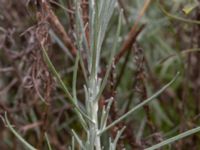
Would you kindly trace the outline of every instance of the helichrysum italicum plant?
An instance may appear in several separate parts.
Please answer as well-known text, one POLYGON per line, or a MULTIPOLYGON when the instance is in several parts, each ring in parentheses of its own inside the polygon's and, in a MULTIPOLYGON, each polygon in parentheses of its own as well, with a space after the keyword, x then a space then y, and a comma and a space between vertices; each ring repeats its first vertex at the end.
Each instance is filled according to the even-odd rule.
MULTIPOLYGON (((108 62, 107 69, 104 77, 100 78, 98 74, 101 69, 100 66, 100 61, 102 49, 102 45, 105 38, 106 33, 110 19, 116 6, 116 0, 89 0, 89 21, 87 25, 89 33, 89 39, 87 39, 86 32, 86 28, 83 22, 83 18, 81 8, 81 2, 78 0, 74 0, 74 4, 76 5, 75 13, 76 19, 76 41, 78 50, 76 55, 76 59, 74 67, 73 79, 72 88, 72 94, 66 86, 50 60, 44 46, 42 44, 42 51, 46 62, 56 78, 58 82, 67 96, 73 106, 73 110, 78 115, 79 121, 83 128, 86 134, 86 138, 80 137, 72 128, 72 144, 68 149, 74 150, 78 147, 85 150, 100 150, 104 149, 115 150, 117 145, 118 140, 122 134, 125 127, 119 130, 114 140, 110 138, 108 147, 103 145, 101 139, 103 133, 107 131, 118 123, 137 110, 141 108, 146 104, 154 99, 160 94, 176 80, 177 75, 166 85, 157 92, 152 96, 133 108, 113 122, 111 124, 107 125, 110 107, 111 107, 113 99, 111 96, 109 100, 109 103, 100 110, 99 101, 103 91, 106 85, 108 77, 110 72, 118 42, 122 21, 122 16, 120 11, 119 13, 118 26, 115 34, 113 38, 113 46, 110 52, 110 58, 108 62), (80 103, 77 97, 76 86, 77 75, 79 64, 81 64, 81 69, 83 70, 85 78, 84 92, 85 96, 85 104, 80 108, 80 103), (85 63, 82 54, 83 50, 86 54, 86 61, 85 63), (79 146, 75 146, 77 142, 79 146)), ((147 149, 149 150, 156 149, 167 144, 169 144, 179 139, 183 138, 200 130, 199 127, 179 135, 162 142, 147 149)), ((5 118, 5 122, 11 130, 24 145, 28 148, 32 150, 36 149, 25 141, 14 129, 6 117, 5 118)), ((48 144, 48 148, 51 149, 47 134, 45 136, 48 144)))

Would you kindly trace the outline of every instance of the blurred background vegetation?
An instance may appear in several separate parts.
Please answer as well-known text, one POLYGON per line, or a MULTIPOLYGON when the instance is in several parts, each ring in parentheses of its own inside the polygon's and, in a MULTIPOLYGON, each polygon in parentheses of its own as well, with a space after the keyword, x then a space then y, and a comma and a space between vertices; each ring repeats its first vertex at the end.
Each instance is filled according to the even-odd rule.
MULTIPOLYGON (((130 32, 136 23, 135 29, 138 33, 115 64, 113 64, 110 76, 105 90, 101 97, 100 104, 101 108, 107 104, 105 100, 112 96, 114 97, 114 103, 111 109, 109 120, 111 122, 145 99, 151 96, 173 78, 178 71, 180 75, 174 84, 166 90, 154 101, 129 117, 124 121, 109 130, 108 134, 113 138, 116 134, 116 130, 123 126, 127 126, 118 144, 118 149, 143 149, 160 142, 168 138, 198 126, 200 123, 199 119, 200 113, 200 1, 190 0, 181 0, 159 1, 153 0, 149 3, 144 0, 118 0, 104 40, 101 61, 101 69, 98 75, 104 77, 115 35, 120 9, 123 9, 123 15, 122 30, 118 42, 116 58, 119 55, 124 45, 132 33, 130 32)), ((47 30, 49 35, 45 41, 48 48, 49 57, 60 74, 67 87, 71 90, 72 81, 75 58, 70 43, 76 47, 75 34, 76 27, 74 14, 75 4, 72 0, 50 0, 48 3, 53 14, 60 22, 60 26, 55 24, 51 19, 47 19, 44 23, 41 18, 49 17, 50 13, 43 12, 39 0, 0 0, 0 107, 1 119, 6 111, 9 119, 16 130, 30 143, 39 149, 47 149, 47 145, 44 136, 45 131, 49 135, 49 140, 53 149, 62 150, 67 149, 71 142, 71 128, 75 129, 84 139, 84 135, 78 120, 65 96, 52 75, 49 71, 43 59, 39 42, 40 38, 38 34, 46 35, 45 31, 47 30), (70 42, 66 40, 66 35, 70 40, 70 42), (41 101, 43 97, 46 102, 41 101)), ((0 148, 4 150, 14 149, 19 150, 25 149, 24 147, 5 125, 2 118, 0 122, 1 129, 0 134, 0 148)), ((161 149, 196 150, 200 149, 200 137, 198 133, 161 149)), ((78 97, 80 101, 84 101, 84 77, 83 72, 79 68, 77 79, 77 87, 78 97)), ((104 134, 103 142, 106 148, 108 140, 104 134)), ((83 0, 83 11, 87 6, 87 0, 83 0)), ((86 23, 87 21, 87 11, 86 13, 86 23)))

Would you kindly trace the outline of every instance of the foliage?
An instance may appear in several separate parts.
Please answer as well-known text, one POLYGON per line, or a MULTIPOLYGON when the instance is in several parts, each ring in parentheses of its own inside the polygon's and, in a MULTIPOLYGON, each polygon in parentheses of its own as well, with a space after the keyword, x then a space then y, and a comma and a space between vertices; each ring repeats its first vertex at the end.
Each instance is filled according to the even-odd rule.
POLYGON ((174 0, 170 1, 138 0, 132 1, 124 0, 19 0, 0 0, 0 107, 2 131, 0 133, 1 138, 0 147, 2 149, 56 149, 62 150, 67 149, 73 150, 78 149, 90 150, 141 149, 151 150, 160 148, 165 149, 199 149, 199 124, 200 102, 200 67, 200 6, 199 1, 174 0))

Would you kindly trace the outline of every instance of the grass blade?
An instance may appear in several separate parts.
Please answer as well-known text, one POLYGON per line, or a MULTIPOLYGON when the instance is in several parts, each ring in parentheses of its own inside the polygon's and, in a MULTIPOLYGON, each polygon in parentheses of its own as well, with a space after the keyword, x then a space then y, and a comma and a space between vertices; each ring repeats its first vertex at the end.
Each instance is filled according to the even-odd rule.
POLYGON ((196 24, 198 24, 199 26, 200 22, 199 20, 195 20, 187 19, 174 15, 165 10, 161 4, 159 0, 157 2, 160 8, 164 14, 170 18, 180 21, 187 23, 196 24))
POLYGON ((45 137, 47 142, 48 148, 48 150, 52 150, 49 140, 47 133, 45 133, 45 137))
POLYGON ((164 141, 149 148, 145 149, 146 150, 154 150, 166 145, 170 144, 178 140, 182 140, 181 139, 196 133, 200 131, 200 127, 196 127, 196 128, 189 130, 178 135, 168 139, 164 141))
POLYGON ((17 133, 10 123, 7 117, 7 113, 5 113, 5 122, 8 127, 13 134, 25 145, 28 149, 33 150, 38 150, 31 145, 22 137, 21 136, 19 133, 17 133))

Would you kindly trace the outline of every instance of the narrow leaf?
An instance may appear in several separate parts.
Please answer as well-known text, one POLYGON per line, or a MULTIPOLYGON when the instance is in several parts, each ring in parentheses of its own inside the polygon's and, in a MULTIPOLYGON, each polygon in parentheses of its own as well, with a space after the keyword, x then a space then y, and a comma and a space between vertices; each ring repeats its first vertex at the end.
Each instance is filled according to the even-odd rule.
POLYGON ((106 131, 115 125, 120 122, 128 116, 130 115, 137 110, 141 108, 145 105, 153 100, 158 96, 173 83, 174 83, 174 82, 177 78, 179 74, 178 72, 175 77, 167 84, 157 92, 149 98, 145 100, 139 104, 135 107, 130 110, 125 114, 116 120, 105 128, 99 132, 99 135, 106 131))

